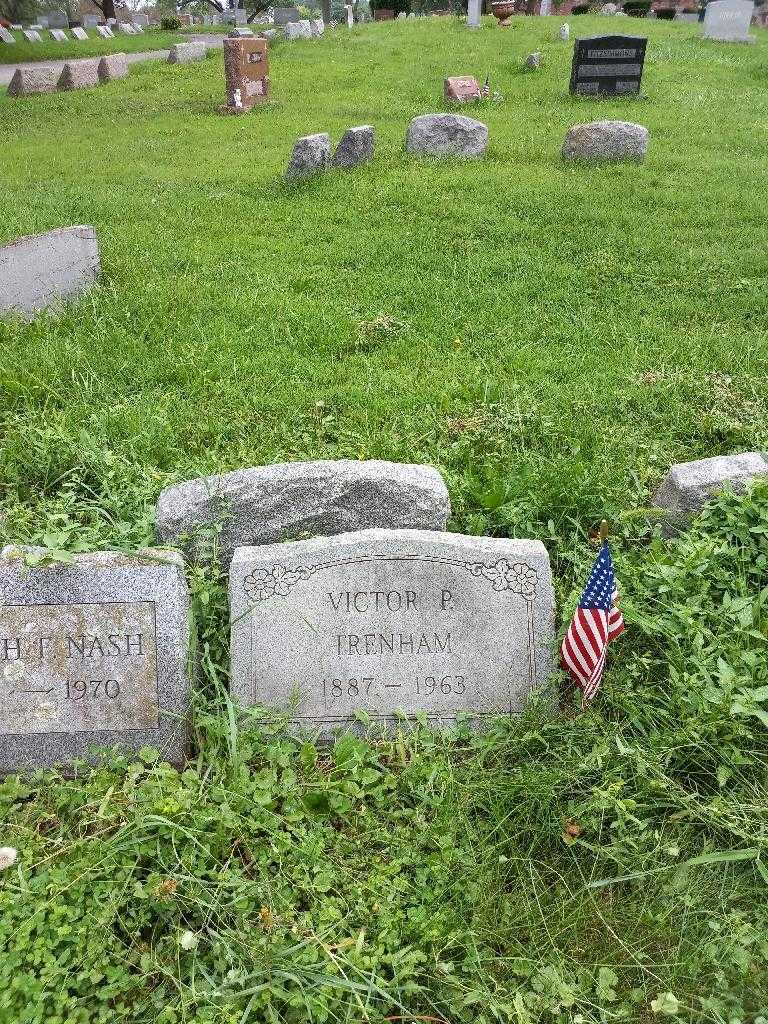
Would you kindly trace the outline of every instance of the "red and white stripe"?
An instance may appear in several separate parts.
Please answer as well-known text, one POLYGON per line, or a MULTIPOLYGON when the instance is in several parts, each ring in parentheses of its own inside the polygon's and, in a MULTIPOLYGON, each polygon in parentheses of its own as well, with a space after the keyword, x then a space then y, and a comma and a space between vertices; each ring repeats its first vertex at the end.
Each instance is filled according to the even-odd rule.
MULTIPOLYGON (((582 690, 584 701, 591 700, 599 688, 605 664, 608 645, 624 631, 625 627, 622 612, 614 605, 608 612, 598 609, 577 608, 564 638, 561 650, 561 665, 582 690)), ((614 603, 619 596, 616 591, 613 596, 614 603)))

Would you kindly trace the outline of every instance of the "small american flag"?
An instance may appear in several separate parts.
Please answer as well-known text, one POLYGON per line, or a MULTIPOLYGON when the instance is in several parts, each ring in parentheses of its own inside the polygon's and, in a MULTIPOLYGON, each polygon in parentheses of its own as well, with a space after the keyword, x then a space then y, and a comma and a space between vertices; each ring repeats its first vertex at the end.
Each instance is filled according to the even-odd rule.
POLYGON ((608 543, 604 540, 599 554, 593 566, 577 608, 564 638, 561 650, 561 666, 582 690, 584 702, 592 699, 598 690, 604 669, 608 645, 624 631, 625 625, 622 613, 616 606, 618 591, 608 543))

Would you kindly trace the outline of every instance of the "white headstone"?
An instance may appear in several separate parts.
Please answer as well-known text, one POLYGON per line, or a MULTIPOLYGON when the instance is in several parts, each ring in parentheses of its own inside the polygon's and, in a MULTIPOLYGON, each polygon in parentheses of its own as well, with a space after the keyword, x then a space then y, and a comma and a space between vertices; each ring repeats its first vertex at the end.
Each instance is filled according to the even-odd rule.
POLYGON ((561 27, 559 31, 559 38, 565 42, 569 40, 570 34, 570 28, 568 23, 564 23, 561 27))
POLYGON ((27 30, 23 30, 23 34, 28 42, 33 43, 38 42, 42 42, 42 38, 37 30, 29 29, 27 30))
POLYGON ((0 38, 4 43, 11 44, 15 44, 15 39, 13 35, 4 27, 0 25, 0 38))
POLYGON ((106 25, 99 25, 96 26, 98 34, 103 38, 113 38, 114 35, 110 27, 106 25))
POLYGON ((54 28, 50 30, 52 36, 55 41, 60 42, 68 42, 69 39, 65 32, 61 29, 54 28))
POLYGON ((86 32, 84 28, 77 26, 72 28, 72 34, 74 38, 80 41, 87 41, 88 37, 86 32))
POLYGON ((551 13, 551 0, 541 0, 540 7, 540 16, 549 16, 551 13))
POLYGON ((469 0, 468 5, 467 25, 471 28, 479 28, 481 24, 481 0, 469 0))
POLYGON ((326 731, 351 722, 359 711, 386 725, 401 711, 413 715, 421 712, 435 723, 449 723, 465 712, 473 720, 518 712, 532 688, 546 684, 553 669, 554 599, 548 553, 538 541, 495 539, 426 531, 368 530, 335 537, 236 549, 230 573, 232 696, 242 704, 290 707, 296 722, 326 731))
POLYGON ((749 28, 754 12, 754 3, 749 0, 713 0, 706 6, 703 38, 728 42, 754 42, 756 37, 749 35, 749 28))
POLYGON ((345 8, 346 12, 347 24, 348 28, 353 28, 354 24, 354 20, 353 5, 346 5, 345 8))

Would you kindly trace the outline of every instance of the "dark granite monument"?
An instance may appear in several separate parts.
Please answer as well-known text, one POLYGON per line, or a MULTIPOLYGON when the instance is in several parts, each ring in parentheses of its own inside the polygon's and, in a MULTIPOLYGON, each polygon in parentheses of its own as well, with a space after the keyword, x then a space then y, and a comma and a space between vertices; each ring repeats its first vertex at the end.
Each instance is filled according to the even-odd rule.
POLYGON ((647 42, 647 38, 622 35, 609 35, 577 39, 574 48, 570 85, 571 94, 594 96, 611 96, 639 94, 647 42))

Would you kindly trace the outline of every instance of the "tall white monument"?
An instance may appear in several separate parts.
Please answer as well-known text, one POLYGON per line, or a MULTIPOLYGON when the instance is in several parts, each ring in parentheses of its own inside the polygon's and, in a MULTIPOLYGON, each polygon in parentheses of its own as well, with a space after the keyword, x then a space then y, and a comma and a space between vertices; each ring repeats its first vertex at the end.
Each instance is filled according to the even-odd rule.
POLYGON ((482 0, 469 0, 468 7, 467 24, 469 28, 479 28, 481 25, 481 10, 482 0))

